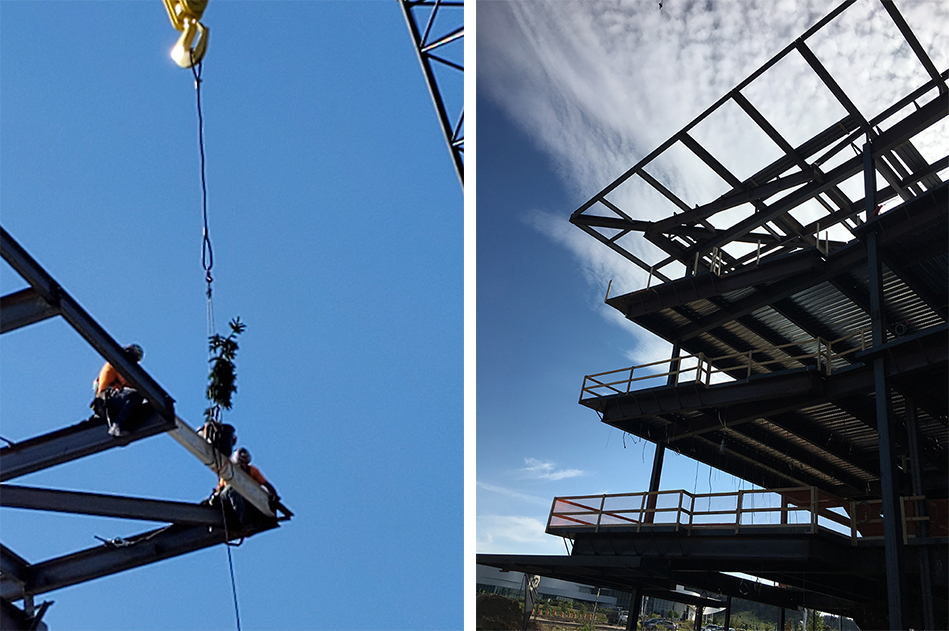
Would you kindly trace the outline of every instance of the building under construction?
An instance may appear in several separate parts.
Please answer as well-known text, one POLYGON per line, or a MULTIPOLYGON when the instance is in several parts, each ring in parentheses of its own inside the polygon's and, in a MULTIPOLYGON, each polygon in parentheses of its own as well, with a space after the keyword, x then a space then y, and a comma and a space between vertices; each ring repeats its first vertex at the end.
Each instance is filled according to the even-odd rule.
POLYGON ((555 498, 546 532, 573 540, 570 556, 478 555, 478 563, 631 593, 629 628, 634 630, 643 595, 691 604, 698 610, 727 607, 734 597, 775 605, 783 629, 786 609, 811 609, 853 618, 862 629, 949 629, 949 487, 949 410, 947 404, 949 190, 942 178, 949 169, 949 156, 923 157, 917 143, 931 142, 948 110, 947 69, 937 69, 893 2, 877 6, 927 79, 867 117, 808 44, 854 3, 846 1, 685 127, 573 213, 571 222, 650 274, 645 289, 606 298, 626 318, 674 345, 670 359, 587 375, 579 399, 609 425, 657 444, 649 488, 625 494, 555 498), (749 87, 781 64, 798 63, 844 115, 803 142, 792 144, 747 96, 749 87), (731 133, 755 133, 778 157, 749 177, 739 178, 699 141, 702 126, 727 114, 731 133), (703 494, 660 488, 663 455, 668 448, 753 484, 749 490, 703 494), (692 199, 663 177, 663 161, 684 154, 696 165, 686 176, 714 180, 722 193, 714 198, 692 199), (638 220, 644 206, 669 209, 661 220, 638 220), (660 252, 654 263, 643 260, 643 238, 660 252))

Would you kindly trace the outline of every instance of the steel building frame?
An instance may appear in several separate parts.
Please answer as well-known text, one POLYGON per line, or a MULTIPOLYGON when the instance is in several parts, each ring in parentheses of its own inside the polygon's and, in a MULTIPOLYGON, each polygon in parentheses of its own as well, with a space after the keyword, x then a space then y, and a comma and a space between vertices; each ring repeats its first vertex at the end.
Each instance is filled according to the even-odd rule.
POLYGON ((0 506, 6 507, 163 522, 170 525, 121 540, 104 541, 103 545, 36 563, 28 562, 7 547, 0 544, 0 595, 4 623, 35 629, 49 603, 34 607, 33 597, 54 590, 265 531, 292 517, 292 513, 280 503, 274 513, 262 488, 175 414, 174 401, 141 366, 129 360, 119 344, 0 226, 0 255, 31 286, 0 298, 0 332, 5 333, 59 315, 149 401, 152 411, 133 432, 121 438, 109 436, 102 420, 92 419, 2 447, 0 458, 0 506), (159 500, 18 486, 7 483, 18 477, 134 442, 161 433, 167 433, 232 486, 255 507, 273 520, 241 530, 225 529, 220 511, 209 506, 159 500), (25 602, 22 611, 12 603, 18 600, 25 602))
POLYGON ((441 127, 460 181, 464 185, 464 118, 463 95, 461 107, 452 123, 444 93, 444 85, 440 83, 436 68, 444 68, 464 73, 463 54, 459 57, 455 51, 460 43, 449 49, 450 44, 464 39, 464 0, 398 0, 404 14, 441 127))
POLYGON ((586 376, 579 403, 596 411, 603 422, 657 444, 645 512, 653 515, 666 448, 766 488, 808 486, 855 506, 864 501, 881 505, 882 538, 841 547, 821 533, 713 536, 645 530, 577 529, 569 558, 478 554, 478 563, 628 591, 634 596, 629 619, 635 625, 637 598, 647 590, 674 601, 677 583, 719 594, 756 600, 784 608, 802 606, 857 617, 874 628, 941 628, 949 614, 945 569, 949 560, 945 510, 949 487, 949 405, 944 388, 949 379, 949 184, 943 181, 949 155, 928 163, 912 140, 949 115, 948 69, 938 70, 892 1, 881 4, 927 77, 920 87, 897 97, 873 118, 866 117, 808 46, 809 38, 841 15, 856 0, 846 0, 681 130, 572 213, 570 221, 649 274, 644 289, 605 298, 623 316, 674 345, 670 360, 586 376), (789 56, 796 56, 846 114, 806 141, 793 147, 742 91, 789 56), (739 112, 780 151, 781 156, 742 181, 697 140, 696 127, 726 107, 739 112), (683 149, 726 191, 710 201, 693 205, 661 163, 683 149), (629 190, 647 191, 654 203, 671 209, 663 220, 643 220, 627 205, 629 190), (722 571, 747 572, 785 585, 747 594, 722 571), (901 496, 920 499, 911 546, 903 534, 901 496), (659 249, 661 260, 646 262, 637 238, 637 234, 659 249), (806 204, 823 210, 803 223, 791 213, 806 204), (863 196, 851 200, 840 186, 856 182, 863 196), (880 210, 889 199, 900 205, 880 210))

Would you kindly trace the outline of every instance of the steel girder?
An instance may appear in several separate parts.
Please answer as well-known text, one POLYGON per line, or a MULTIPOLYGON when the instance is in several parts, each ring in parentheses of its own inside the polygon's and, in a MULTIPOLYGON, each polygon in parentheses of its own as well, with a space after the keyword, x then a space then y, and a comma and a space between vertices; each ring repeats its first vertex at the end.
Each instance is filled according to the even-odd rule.
MULTIPOLYGON (((463 88, 460 108, 453 123, 448 110, 454 104, 446 104, 446 86, 440 80, 435 68, 445 68, 452 71, 464 72, 463 54, 458 55, 457 50, 464 35, 464 0, 399 0, 413 41, 438 118, 460 181, 464 186, 464 121, 463 88)), ((456 88, 451 88, 450 95, 458 102, 456 88)))
MULTIPOLYGON (((0 577, 0 598, 13 601, 31 595, 36 595, 181 555, 226 542, 225 528, 205 525, 172 524, 164 527, 67 555, 20 568, 19 574, 10 576, 5 573, 0 577)), ((238 532, 229 532, 231 539, 247 536, 276 527, 275 521, 238 532)))
POLYGON ((82 514, 126 519, 221 527, 223 523, 221 511, 209 505, 79 492, 10 485, 0 485, 0 506, 5 507, 82 514))
POLYGON ((124 446, 133 442, 175 428, 174 422, 170 423, 157 413, 153 413, 138 426, 135 431, 124 437, 113 437, 106 432, 105 423, 100 421, 87 421, 7 446, 0 449, 0 481, 6 481, 53 466, 98 453, 115 447, 124 446))

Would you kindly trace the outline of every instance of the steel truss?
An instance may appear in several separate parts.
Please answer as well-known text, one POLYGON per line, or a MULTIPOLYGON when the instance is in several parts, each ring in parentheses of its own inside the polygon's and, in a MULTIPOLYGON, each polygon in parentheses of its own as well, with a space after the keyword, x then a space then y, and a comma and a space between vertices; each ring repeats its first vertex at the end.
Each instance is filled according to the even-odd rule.
POLYGON ((293 516, 281 503, 273 511, 264 490, 175 414, 174 401, 140 365, 129 360, 119 344, 0 226, 0 255, 31 286, 0 298, 0 330, 4 333, 59 315, 146 398, 152 410, 135 431, 121 438, 109 436, 102 420, 92 419, 2 447, 0 456, 0 506, 168 523, 170 525, 123 539, 106 540, 103 545, 36 563, 29 562, 0 544, 0 602, 3 624, 35 629, 50 602, 34 607, 33 596, 165 559, 268 530, 293 516), (270 520, 241 530, 226 530, 220 511, 207 505, 10 485, 9 480, 162 433, 167 433, 229 484, 270 520), (24 602, 22 611, 12 603, 19 600, 24 602))
POLYGON ((445 69, 453 75, 460 73, 463 84, 464 62, 463 48, 464 24, 464 0, 399 0, 435 107, 438 118, 460 180, 464 185, 464 120, 463 87, 459 99, 458 90, 454 85, 446 86, 444 76, 438 69, 445 69), (454 111, 458 112, 453 120, 448 111, 454 111), (450 104, 446 99, 446 94, 452 98, 450 104))

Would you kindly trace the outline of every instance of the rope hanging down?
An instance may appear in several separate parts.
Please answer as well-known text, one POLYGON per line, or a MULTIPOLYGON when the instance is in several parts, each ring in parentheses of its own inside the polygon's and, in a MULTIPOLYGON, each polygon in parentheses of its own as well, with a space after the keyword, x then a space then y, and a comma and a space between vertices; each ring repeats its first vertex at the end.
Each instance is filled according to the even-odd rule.
POLYGON ((211 273, 213 266, 213 251, 210 240, 207 207, 207 194, 204 141, 203 134, 203 117, 201 103, 201 76, 203 65, 200 61, 191 66, 195 82, 198 125, 198 132, 200 159, 200 174, 202 193, 202 216, 203 220, 202 247, 202 266, 205 272, 205 280, 207 284, 207 296, 209 301, 211 300, 213 279, 211 273))
MULTIPOLYGON (((209 338, 214 334, 214 316, 212 292, 213 277, 211 273, 214 261, 209 229, 207 204, 206 165, 203 131, 203 117, 201 103, 201 77, 203 65, 200 61, 195 59, 192 50, 191 67, 195 83, 198 126, 198 135, 200 158, 200 175, 202 194, 202 219, 203 223, 202 238, 202 267, 205 273, 207 305, 207 329, 209 338)), ((225 530, 225 545, 227 554, 237 630, 241 631, 241 625, 235 575, 231 551, 231 546, 224 508, 222 501, 221 506, 225 530)), ((211 357, 211 351, 209 347, 209 361, 211 357)))

